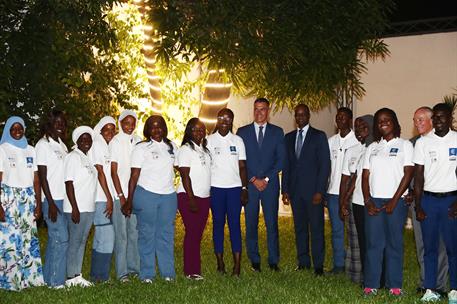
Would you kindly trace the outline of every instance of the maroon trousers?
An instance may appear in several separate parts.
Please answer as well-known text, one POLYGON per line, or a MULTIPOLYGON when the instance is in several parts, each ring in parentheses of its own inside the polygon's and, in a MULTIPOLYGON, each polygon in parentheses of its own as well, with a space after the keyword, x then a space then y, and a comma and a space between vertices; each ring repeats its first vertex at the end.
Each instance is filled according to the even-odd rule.
POLYGON ((185 227, 184 246, 184 275, 201 274, 201 269, 200 246, 203 233, 207 222, 210 205, 210 197, 206 198, 194 197, 198 207, 198 212, 191 212, 189 206, 187 193, 178 193, 178 208, 182 218, 185 227))

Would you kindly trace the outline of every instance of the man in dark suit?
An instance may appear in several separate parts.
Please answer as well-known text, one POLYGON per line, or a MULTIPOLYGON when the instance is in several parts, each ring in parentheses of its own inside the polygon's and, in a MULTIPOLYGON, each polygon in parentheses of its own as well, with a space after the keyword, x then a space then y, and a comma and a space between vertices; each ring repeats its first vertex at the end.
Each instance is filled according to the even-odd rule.
POLYGON ((279 259, 278 221, 279 191, 279 179, 278 174, 282 169, 282 164, 284 157, 284 147, 283 143, 284 135, 283 130, 279 127, 272 124, 268 123, 268 118, 270 109, 269 102, 266 98, 259 98, 254 101, 254 122, 238 129, 237 134, 242 138, 245 145, 247 158, 246 162, 249 181, 248 190, 249 199, 245 209, 246 237, 246 243, 248 258, 250 259, 253 270, 260 271, 260 257, 258 245, 258 231, 259 207, 261 201, 267 231, 268 261, 270 268, 275 271, 279 271, 278 265, 279 259))
POLYGON ((309 126, 310 112, 306 105, 300 104, 295 109, 295 120, 298 128, 285 136, 286 153, 283 170, 282 181, 282 198, 285 205, 291 204, 295 230, 298 264, 296 270, 309 269, 311 265, 309 250, 309 234, 311 234, 312 259, 316 275, 323 275, 324 249, 324 217, 323 196, 326 190, 328 178, 330 171, 330 153, 326 133, 309 126))

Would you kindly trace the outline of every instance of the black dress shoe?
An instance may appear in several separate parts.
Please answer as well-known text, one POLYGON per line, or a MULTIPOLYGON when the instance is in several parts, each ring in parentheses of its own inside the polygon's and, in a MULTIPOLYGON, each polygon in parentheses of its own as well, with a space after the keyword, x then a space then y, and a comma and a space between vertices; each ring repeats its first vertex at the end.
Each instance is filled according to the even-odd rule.
POLYGON ((251 269, 256 272, 261 272, 260 263, 251 263, 251 269))
POLYGON ((280 270, 277 264, 269 264, 269 268, 274 271, 279 272, 280 270))
POLYGON ((317 276, 323 276, 324 274, 324 272, 322 268, 317 268, 316 270, 315 268, 314 274, 317 276))

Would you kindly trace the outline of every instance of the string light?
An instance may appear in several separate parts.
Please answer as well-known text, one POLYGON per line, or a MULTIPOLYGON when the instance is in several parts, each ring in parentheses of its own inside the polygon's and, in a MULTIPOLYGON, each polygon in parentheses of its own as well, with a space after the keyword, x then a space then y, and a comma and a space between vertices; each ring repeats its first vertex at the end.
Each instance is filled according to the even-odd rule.
POLYGON ((151 50, 155 47, 152 45, 148 44, 144 44, 143 47, 144 50, 151 50))
POLYGON ((156 62, 156 60, 154 59, 149 58, 145 56, 144 59, 146 63, 151 64, 155 64, 156 62))
POLYGON ((150 84, 149 85, 150 89, 154 90, 155 91, 159 91, 160 93, 161 89, 161 88, 157 86, 150 84))
POLYGON ((230 98, 226 98, 228 99, 218 101, 202 100, 202 103, 210 106, 218 106, 223 105, 229 102, 230 98))
POLYGON ((161 110, 159 110, 153 106, 152 105, 151 109, 153 112, 160 113, 163 111, 161 110))
POLYGON ((225 84, 223 83, 206 83, 204 86, 207 88, 230 88, 232 85, 232 83, 225 84))
POLYGON ((148 73, 147 78, 150 80, 160 80, 161 77, 156 75, 149 75, 148 73))
POLYGON ((213 124, 217 122, 217 119, 208 119, 210 118, 199 117, 200 120, 205 123, 213 124))
POLYGON ((153 26, 151 25, 143 25, 142 28, 144 31, 152 31, 153 30, 153 26))
POLYGON ((210 69, 209 74, 212 74, 217 72, 221 73, 225 72, 225 69, 220 69, 218 70, 211 70, 210 69))
POLYGON ((164 104, 163 103, 163 101, 158 99, 156 99, 153 97, 150 98, 157 104, 160 105, 164 104))

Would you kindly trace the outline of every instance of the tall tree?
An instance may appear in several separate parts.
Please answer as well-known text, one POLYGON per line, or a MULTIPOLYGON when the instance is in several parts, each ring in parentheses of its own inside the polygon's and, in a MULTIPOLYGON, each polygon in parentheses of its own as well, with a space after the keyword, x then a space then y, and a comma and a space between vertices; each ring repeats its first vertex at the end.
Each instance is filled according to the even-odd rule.
MULTIPOLYGON (((15 114, 23 116, 29 125, 28 136, 36 138, 39 119, 54 106, 64 110, 69 114, 71 127, 83 124, 94 125, 101 116, 116 113, 117 105, 132 107, 128 102, 132 95, 145 96, 142 85, 134 81, 130 67, 143 60, 140 53, 131 56, 127 65, 120 55, 125 49, 125 45, 119 42, 119 36, 125 35, 127 29, 107 15, 115 2, 114 0, 87 0, 83 1, 63 0, 5 0, 0 5, 0 81, 0 122, 4 122, 6 117, 15 114)), ((130 37, 120 37, 125 41, 130 37)))
POLYGON ((155 46, 154 52, 159 61, 166 62, 178 57, 191 62, 197 61, 211 70, 225 69, 227 77, 233 82, 235 91, 243 95, 265 96, 271 98, 277 107, 291 107, 300 102, 305 102, 313 109, 317 109, 335 101, 338 95, 353 94, 357 97, 363 96, 364 91, 359 77, 365 69, 366 59, 382 58, 388 54, 387 46, 376 37, 386 26, 388 13, 393 4, 391 0, 249 0, 224 0, 218 1, 196 0, 192 1, 182 0, 148 1, 151 7, 150 18, 161 39, 155 46))

